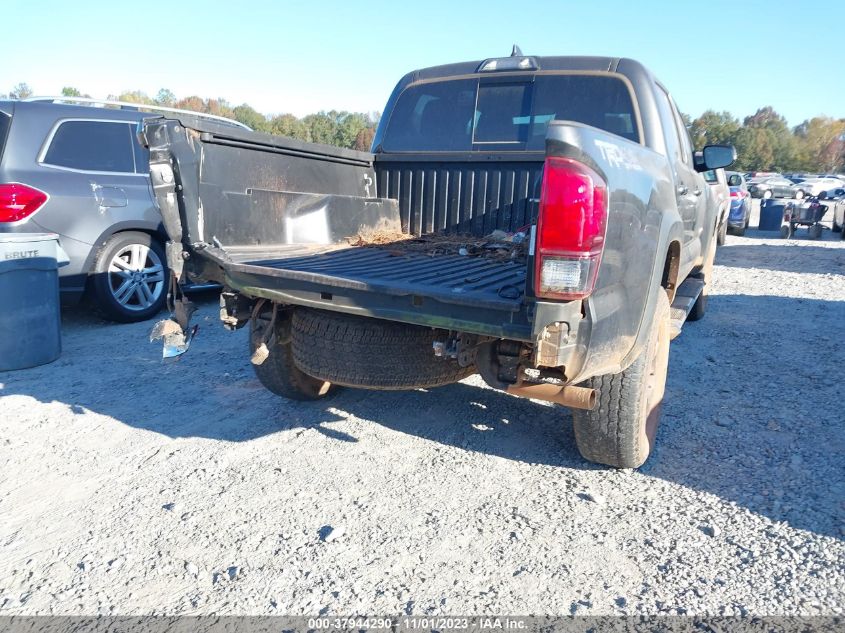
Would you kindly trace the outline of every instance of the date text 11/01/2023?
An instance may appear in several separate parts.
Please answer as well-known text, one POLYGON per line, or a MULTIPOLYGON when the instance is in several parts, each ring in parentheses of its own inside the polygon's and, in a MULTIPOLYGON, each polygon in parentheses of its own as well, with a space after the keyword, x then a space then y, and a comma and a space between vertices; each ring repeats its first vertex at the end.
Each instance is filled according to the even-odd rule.
POLYGON ((495 617, 441 617, 435 616, 407 617, 394 619, 387 617, 334 617, 309 618, 307 628, 317 630, 337 630, 380 629, 413 631, 420 630, 521 630, 528 628, 525 620, 521 618, 495 617))

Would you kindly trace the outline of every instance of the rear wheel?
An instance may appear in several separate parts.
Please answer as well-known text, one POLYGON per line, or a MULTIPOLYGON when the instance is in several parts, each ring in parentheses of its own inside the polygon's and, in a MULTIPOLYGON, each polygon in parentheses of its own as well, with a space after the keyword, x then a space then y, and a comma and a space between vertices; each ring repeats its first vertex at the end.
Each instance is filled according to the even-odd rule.
POLYGON ((269 337, 266 329, 270 326, 270 319, 257 317, 250 320, 250 333, 249 342, 250 354, 254 355, 265 339, 269 354, 261 364, 253 364, 254 371, 261 384, 274 394, 294 400, 316 400, 329 395, 336 389, 331 383, 308 375, 298 368, 293 359, 290 331, 290 318, 277 320, 269 337))
POLYGON ((811 239, 819 239, 822 234, 822 226, 818 224, 813 224, 815 225, 810 226, 808 230, 808 234, 811 239))
POLYGON ((619 468, 637 468, 645 462, 653 448, 660 417, 668 367, 670 332, 670 311, 668 296, 661 290, 647 344, 633 364, 618 374, 611 374, 589 379, 584 385, 598 390, 598 404, 593 411, 577 410, 573 411, 573 423, 577 446, 582 456, 591 461, 619 468))
POLYGON ((91 285, 96 305, 106 318, 121 322, 134 322, 149 319, 161 310, 166 300, 168 272, 163 246, 149 234, 132 231, 128 231, 116 234, 106 241, 96 256, 91 285))

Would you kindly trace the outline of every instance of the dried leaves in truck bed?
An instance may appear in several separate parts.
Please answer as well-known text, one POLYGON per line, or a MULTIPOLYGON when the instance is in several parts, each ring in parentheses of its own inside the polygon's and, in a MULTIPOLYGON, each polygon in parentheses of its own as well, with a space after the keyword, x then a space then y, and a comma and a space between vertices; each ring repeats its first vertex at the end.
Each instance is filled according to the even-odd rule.
POLYGON ((527 237, 524 231, 509 233, 498 230, 482 238, 471 235, 459 234, 436 233, 418 236, 395 231, 377 230, 367 230, 347 239, 350 245, 354 246, 386 249, 394 256, 401 256, 412 253, 424 254, 432 257, 443 255, 455 255, 471 257, 480 257, 502 261, 512 261, 524 263, 527 255, 527 237))

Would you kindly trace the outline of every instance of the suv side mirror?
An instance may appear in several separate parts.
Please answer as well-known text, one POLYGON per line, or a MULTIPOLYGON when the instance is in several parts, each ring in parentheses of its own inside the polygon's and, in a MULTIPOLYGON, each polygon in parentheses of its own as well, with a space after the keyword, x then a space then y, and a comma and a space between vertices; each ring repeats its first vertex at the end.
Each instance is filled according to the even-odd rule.
POLYGON ((697 171, 703 171, 727 167, 735 161, 737 156, 735 148, 731 145, 706 145, 702 151, 702 158, 700 163, 696 162, 695 166, 697 171))

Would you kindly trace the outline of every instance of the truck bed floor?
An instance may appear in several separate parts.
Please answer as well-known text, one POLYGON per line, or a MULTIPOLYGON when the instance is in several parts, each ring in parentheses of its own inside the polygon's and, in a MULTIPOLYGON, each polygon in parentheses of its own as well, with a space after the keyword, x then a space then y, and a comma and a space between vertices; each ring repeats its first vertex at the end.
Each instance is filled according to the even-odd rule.
POLYGON ((470 256, 405 253, 400 254, 381 248, 289 245, 271 248, 241 247, 227 250, 231 271, 269 278, 294 279, 321 285, 326 288, 346 288, 398 295, 419 295, 447 303, 478 306, 516 312, 520 310, 525 286, 526 264, 470 256))

